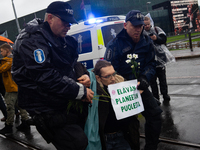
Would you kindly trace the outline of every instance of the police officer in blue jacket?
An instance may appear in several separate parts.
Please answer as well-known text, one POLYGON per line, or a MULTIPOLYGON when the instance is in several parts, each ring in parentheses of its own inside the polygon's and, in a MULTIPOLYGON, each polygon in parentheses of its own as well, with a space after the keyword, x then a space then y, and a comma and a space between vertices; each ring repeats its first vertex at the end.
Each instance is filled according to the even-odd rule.
POLYGON ((19 106, 27 110, 31 116, 32 116, 37 129, 47 142, 52 142, 57 149, 62 150, 83 150, 86 148, 88 141, 86 136, 81 126, 80 120, 85 120, 79 116, 81 116, 80 112, 73 108, 74 107, 68 108, 70 102, 76 101, 83 105, 87 102, 91 104, 94 92, 88 88, 90 84, 90 80, 86 70, 83 66, 81 71, 81 66, 77 67, 78 63, 77 62, 78 56, 77 49, 78 45, 74 38, 66 35, 70 27, 71 23, 77 23, 73 16, 73 11, 71 7, 67 2, 59 1, 55 1, 48 6, 46 11, 44 23, 41 19, 35 19, 27 24, 27 25, 18 36, 13 47, 14 53, 12 72, 14 80, 17 84, 19 89, 18 94, 19 106))
MULTIPOLYGON (((136 10, 129 11, 126 16, 126 19, 124 24, 124 28, 113 40, 109 42, 105 55, 105 59, 111 62, 115 70, 120 74, 126 79, 129 80, 137 79, 140 83, 138 87, 139 90, 143 90, 145 91, 141 94, 144 106, 145 111, 142 113, 146 120, 145 127, 145 138, 146 142, 144 150, 156 150, 159 142, 159 137, 161 129, 161 113, 162 111, 159 106, 156 100, 148 89, 149 83, 151 79, 155 73, 155 64, 156 66, 155 58, 155 54, 151 39, 147 36, 143 34, 144 18, 140 11, 136 10), (136 68, 136 72, 140 75, 137 78, 134 73, 133 74, 133 69, 126 61, 129 54, 133 55, 134 53, 138 58, 135 60, 139 66, 136 68)), ((138 133, 139 131, 139 125, 138 127, 138 133)), ((137 147, 138 150, 141 148, 137 147)))

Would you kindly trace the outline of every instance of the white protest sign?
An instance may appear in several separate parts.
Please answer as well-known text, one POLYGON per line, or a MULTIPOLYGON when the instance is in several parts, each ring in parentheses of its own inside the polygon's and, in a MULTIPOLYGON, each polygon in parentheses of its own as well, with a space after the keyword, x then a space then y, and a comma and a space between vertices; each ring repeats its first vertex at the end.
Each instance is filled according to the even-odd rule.
POLYGON ((108 90, 110 94, 111 98, 111 102, 117 119, 118 120, 132 116, 144 111, 144 108, 139 90, 137 90, 137 80, 129 80, 131 81, 119 82, 121 83, 112 84, 108 85, 108 90))

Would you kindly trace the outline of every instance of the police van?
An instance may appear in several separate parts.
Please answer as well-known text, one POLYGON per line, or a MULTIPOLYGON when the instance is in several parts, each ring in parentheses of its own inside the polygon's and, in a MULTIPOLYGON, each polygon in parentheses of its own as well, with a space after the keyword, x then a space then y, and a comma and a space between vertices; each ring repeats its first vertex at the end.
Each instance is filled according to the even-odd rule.
POLYGON ((110 40, 111 40, 116 37, 117 34, 123 29, 123 25, 125 20, 125 16, 118 16, 114 15, 116 16, 108 16, 90 19, 71 26, 71 28, 68 32, 67 34, 73 36, 78 42, 78 49, 79 57, 78 61, 82 62, 82 64, 84 64, 87 69, 93 68, 97 60, 98 60, 104 57, 105 49, 106 51, 106 46, 110 40))

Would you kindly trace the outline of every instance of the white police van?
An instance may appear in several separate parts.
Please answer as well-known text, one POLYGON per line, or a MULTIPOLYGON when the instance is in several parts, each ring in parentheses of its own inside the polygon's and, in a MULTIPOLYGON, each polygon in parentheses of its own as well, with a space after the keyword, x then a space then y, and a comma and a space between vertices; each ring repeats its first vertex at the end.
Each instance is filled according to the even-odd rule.
POLYGON ((111 39, 112 39, 122 30, 124 21, 125 21, 125 16, 118 16, 114 15, 116 16, 108 16, 90 19, 85 21, 78 24, 72 25, 70 30, 69 30, 67 34, 72 36, 77 39, 78 43, 78 49, 79 57, 78 61, 82 62, 85 66, 88 69, 93 68, 97 60, 104 57, 105 49, 106 51, 106 46, 111 39))

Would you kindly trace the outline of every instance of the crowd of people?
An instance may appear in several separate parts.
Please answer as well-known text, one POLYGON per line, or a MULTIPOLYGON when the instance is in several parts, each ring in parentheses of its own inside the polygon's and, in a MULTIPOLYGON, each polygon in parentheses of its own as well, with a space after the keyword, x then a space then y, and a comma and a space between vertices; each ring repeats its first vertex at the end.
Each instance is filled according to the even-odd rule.
MULTIPOLYGON (((97 62, 93 70, 89 72, 82 64, 78 62, 77 42, 73 37, 66 35, 72 23, 77 23, 73 15, 73 10, 67 2, 59 1, 54 1, 47 7, 44 21, 40 19, 35 19, 29 22, 17 37, 12 52, 10 44, 4 44, 0 47, 1 53, 4 58, 1 61, 0 72, 2 76, 6 92, 4 98, 6 103, 1 109, 6 119, 4 128, 0 130, 0 134, 12 133, 15 112, 15 108, 19 108, 22 121, 22 123, 18 128, 19 130, 24 129, 30 130, 30 122, 34 124, 39 132, 47 143, 51 143, 59 150, 93 150, 94 148, 100 150, 140 150, 139 130, 140 124, 136 115, 123 119, 117 120, 112 106, 111 99, 108 95, 108 85, 131 80, 137 79, 138 83, 137 89, 140 91, 142 100, 144 107, 142 114, 145 118, 145 145, 144 150, 156 150, 158 146, 162 123, 161 116, 162 111, 160 107, 159 94, 156 79, 159 77, 161 93, 165 101, 169 101, 170 98, 167 92, 167 87, 164 63, 162 67, 158 67, 159 62, 155 59, 156 53, 156 44, 164 44, 166 41, 166 35, 159 27, 151 29, 149 19, 145 17, 139 10, 132 10, 127 13, 123 29, 115 38, 108 43, 104 59, 97 62), (139 66, 136 70, 138 76, 133 73, 130 65, 126 61, 129 54, 136 54, 138 58, 135 60, 139 66), (94 120, 95 125, 94 138, 84 130, 94 129, 88 127, 88 119, 94 120), (101 100, 93 102, 94 95, 99 95, 101 100), (89 118, 90 113, 94 113, 93 118, 89 118), (148 89, 151 84, 152 92, 148 89), (90 111, 94 107, 93 112, 90 111)), ((3 101, 0 97, 2 103, 3 101)))

